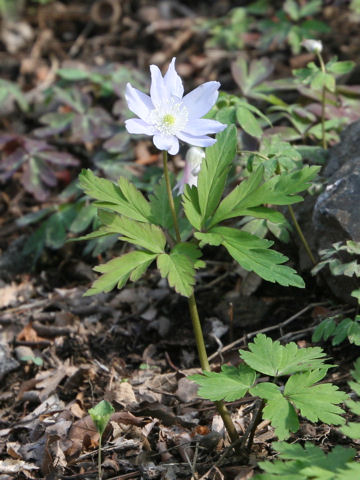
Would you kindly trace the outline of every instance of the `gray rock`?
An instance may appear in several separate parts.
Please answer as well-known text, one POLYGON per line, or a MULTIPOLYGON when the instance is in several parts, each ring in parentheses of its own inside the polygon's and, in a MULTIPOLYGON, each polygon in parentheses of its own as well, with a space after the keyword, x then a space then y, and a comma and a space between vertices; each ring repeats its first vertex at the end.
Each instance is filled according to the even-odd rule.
POLYGON ((344 164, 350 160, 354 160, 358 164, 360 164, 360 121, 357 121, 348 126, 341 134, 341 141, 329 150, 329 159, 322 173, 327 179, 337 172, 344 164))
MULTIPOLYGON (((313 215, 313 223, 315 231, 316 245, 318 250, 329 248, 333 243, 347 240, 360 241, 360 156, 354 155, 343 164, 329 179, 326 189, 318 198, 315 204, 313 215)), ((330 288, 336 296, 346 301, 353 300, 349 293, 358 287, 358 279, 341 276, 342 277, 335 277, 331 275, 326 275, 325 278, 330 288)), ((357 122, 357 129, 356 148, 359 152, 360 136, 360 122, 357 122)), ((344 150, 353 151, 353 147, 344 145, 344 150)), ((351 137, 344 134, 344 138, 348 139, 351 137)), ((344 255, 343 260, 349 261, 344 255)), ((337 151, 342 151, 340 150, 337 145, 337 151)), ((353 137, 351 141, 356 141, 353 137)), ((335 158, 332 153, 331 158, 335 158)), ((348 129, 354 128, 354 125, 348 129)))

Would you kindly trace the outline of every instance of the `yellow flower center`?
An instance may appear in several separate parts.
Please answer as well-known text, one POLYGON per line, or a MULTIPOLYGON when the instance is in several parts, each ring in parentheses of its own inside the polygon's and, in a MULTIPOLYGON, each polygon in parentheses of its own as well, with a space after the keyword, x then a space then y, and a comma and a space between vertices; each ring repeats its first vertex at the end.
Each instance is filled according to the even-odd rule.
POLYGON ((162 121, 163 125, 169 127, 173 126, 174 125, 176 120, 174 116, 170 114, 167 114, 163 116, 162 121))

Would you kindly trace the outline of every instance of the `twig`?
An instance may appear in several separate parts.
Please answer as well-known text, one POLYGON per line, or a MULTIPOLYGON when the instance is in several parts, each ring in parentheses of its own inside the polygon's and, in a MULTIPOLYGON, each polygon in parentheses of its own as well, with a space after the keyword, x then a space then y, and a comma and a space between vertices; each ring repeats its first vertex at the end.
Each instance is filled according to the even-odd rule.
POLYGON ((246 340, 251 338, 255 336, 260 333, 264 333, 275 330, 280 329, 280 330, 287 325, 295 320, 300 316, 309 310, 317 306, 320 306, 328 304, 328 302, 320 302, 318 303, 312 303, 305 307, 301 310, 284 321, 279 324, 252 332, 245 335, 233 342, 225 346, 220 352, 218 351, 213 354, 209 357, 209 361, 213 360, 216 356, 229 350, 240 344, 246 340))

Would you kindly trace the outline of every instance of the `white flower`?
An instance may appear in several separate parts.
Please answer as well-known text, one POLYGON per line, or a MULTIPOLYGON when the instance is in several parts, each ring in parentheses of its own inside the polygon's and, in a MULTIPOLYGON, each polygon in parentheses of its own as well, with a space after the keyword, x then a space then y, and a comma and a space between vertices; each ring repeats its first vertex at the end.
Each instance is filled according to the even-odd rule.
POLYGON ((310 39, 306 39, 301 42, 301 45, 309 51, 309 52, 314 53, 321 53, 323 48, 322 42, 318 40, 310 39))
POLYGON ((185 184, 187 184, 191 187, 192 186, 197 186, 198 177, 201 167, 202 162, 205 157, 205 152, 201 148, 197 147, 191 147, 188 151, 186 155, 186 161, 182 177, 177 183, 173 190, 177 190, 177 194, 181 195, 184 191, 185 184))
POLYGON ((227 126, 215 120, 201 118, 210 110, 217 100, 220 83, 215 81, 206 82, 183 97, 184 90, 182 82, 175 69, 175 58, 173 58, 164 77, 156 65, 150 65, 151 77, 150 97, 134 88, 128 83, 126 87, 125 97, 130 110, 140 118, 131 119, 124 122, 129 133, 142 134, 153 136, 153 142, 158 149, 165 150, 174 156, 179 150, 179 139, 193 146, 207 147, 212 145, 217 141, 207 135, 223 131, 227 126))

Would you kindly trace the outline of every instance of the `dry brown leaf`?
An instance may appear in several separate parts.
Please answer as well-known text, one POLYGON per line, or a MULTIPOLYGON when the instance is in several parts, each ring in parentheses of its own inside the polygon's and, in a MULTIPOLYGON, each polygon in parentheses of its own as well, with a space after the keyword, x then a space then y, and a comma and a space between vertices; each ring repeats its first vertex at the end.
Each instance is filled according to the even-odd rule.
POLYGON ((44 341, 48 341, 49 340, 39 336, 38 336, 37 332, 33 329, 32 324, 32 322, 29 322, 21 331, 18 335, 17 337, 17 341, 21 342, 22 341, 27 342, 36 343, 44 341))
POLYGON ((0 288, 0 309, 16 305, 31 297, 34 289, 32 284, 29 281, 25 281, 17 285, 14 281, 11 284, 4 287, 0 288))

